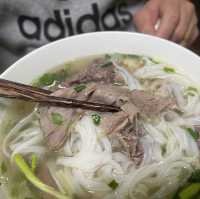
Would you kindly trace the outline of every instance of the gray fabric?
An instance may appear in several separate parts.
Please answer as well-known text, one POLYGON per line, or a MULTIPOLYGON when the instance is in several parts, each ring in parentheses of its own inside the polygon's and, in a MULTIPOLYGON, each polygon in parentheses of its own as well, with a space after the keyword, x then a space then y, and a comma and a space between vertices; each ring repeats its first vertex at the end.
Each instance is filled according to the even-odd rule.
POLYGON ((1 72, 18 59, 34 49, 49 42, 65 37, 86 32, 100 31, 105 30, 124 30, 135 31, 132 19, 132 14, 144 3, 141 1, 137 1, 131 0, 127 1, 113 0, 0 0, 0 72, 1 72))

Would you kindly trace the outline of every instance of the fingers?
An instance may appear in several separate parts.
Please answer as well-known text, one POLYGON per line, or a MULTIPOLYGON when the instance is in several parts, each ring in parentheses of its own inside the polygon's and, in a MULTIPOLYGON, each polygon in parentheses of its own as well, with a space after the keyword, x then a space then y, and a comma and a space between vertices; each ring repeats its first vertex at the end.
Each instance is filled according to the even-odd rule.
POLYGON ((186 1, 181 7, 180 19, 178 25, 175 30, 172 37, 171 38, 172 41, 179 43, 184 40, 185 40, 184 42, 188 41, 189 38, 190 40, 190 35, 192 34, 193 30, 197 23, 197 18, 195 14, 195 10, 193 4, 189 2, 186 1))
POLYGON ((156 34, 155 26, 157 19, 158 21, 159 9, 158 10, 157 5, 153 5, 151 8, 151 3, 149 4, 147 3, 145 7, 144 5, 144 8, 138 11, 133 17, 134 22, 138 31, 144 33, 154 35, 156 34))
POLYGON ((174 0, 174 5, 171 4, 163 5, 163 7, 160 12, 161 17, 160 18, 160 25, 157 31, 156 35, 159 37, 165 38, 166 39, 170 39, 179 21, 180 15, 180 7, 174 0))
POLYGON ((186 43, 187 41, 187 46, 190 46, 197 38, 199 34, 199 30, 197 25, 198 21, 197 16, 194 14, 191 21, 189 29, 185 37, 186 43))
POLYGON ((191 37, 191 41, 190 39, 188 43, 189 45, 189 46, 195 42, 199 35, 199 29, 196 27, 191 37))
POLYGON ((183 41, 180 43, 184 46, 188 46, 189 47, 197 38, 199 34, 199 32, 198 28, 196 24, 192 24, 192 22, 188 30, 188 31, 185 36, 183 41))
POLYGON ((190 1, 186 0, 150 0, 145 4, 144 8, 137 12, 135 16, 134 15, 134 20, 136 27, 139 32, 155 35, 162 38, 169 39, 175 42, 185 44, 189 44, 193 43, 199 34, 199 31, 197 27, 197 17, 195 11, 194 5, 190 1), (156 24, 159 20, 159 25, 157 28, 156 24))

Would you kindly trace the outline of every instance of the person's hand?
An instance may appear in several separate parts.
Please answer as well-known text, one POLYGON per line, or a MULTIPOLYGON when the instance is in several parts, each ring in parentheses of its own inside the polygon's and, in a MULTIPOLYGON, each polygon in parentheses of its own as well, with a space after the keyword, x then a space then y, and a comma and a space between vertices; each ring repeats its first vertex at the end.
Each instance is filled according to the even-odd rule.
POLYGON ((133 18, 135 24, 138 31, 143 33, 150 34, 167 39, 172 40, 172 41, 186 45, 191 45, 199 35, 199 31, 197 25, 197 18, 194 6, 189 0, 150 0, 146 2, 143 8, 136 13, 133 18), (159 21, 159 25, 156 29, 156 25, 159 21))

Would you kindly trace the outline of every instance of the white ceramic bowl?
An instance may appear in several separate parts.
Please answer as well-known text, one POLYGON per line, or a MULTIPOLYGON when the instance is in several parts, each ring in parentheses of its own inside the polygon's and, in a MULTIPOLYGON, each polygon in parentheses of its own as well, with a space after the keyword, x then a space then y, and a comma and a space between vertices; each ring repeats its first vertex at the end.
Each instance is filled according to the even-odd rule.
MULTIPOLYGON (((122 53, 129 53, 146 55, 154 57, 158 57, 162 60, 174 66, 182 67, 192 78, 200 83, 200 59, 197 55, 186 49, 178 45, 163 39, 158 38, 151 36, 136 33, 120 32, 97 32, 95 33, 91 33, 75 36, 57 41, 40 48, 34 51, 21 59, 14 64, 5 71, 0 77, 7 79, 24 83, 29 83, 50 69, 65 62, 73 59, 90 55, 119 52, 122 53)), ((0 192, 0 199, 6 198, 0 192)))
POLYGON ((33 80, 53 67, 54 67, 72 59, 90 55, 118 52, 123 53, 130 53, 141 54, 155 57, 155 56, 168 63, 174 66, 178 66, 183 68, 194 80, 200 82, 200 59, 197 55, 186 49, 180 46, 169 41, 154 37, 142 34, 126 32, 96 32, 94 33, 89 33, 71 37, 60 40, 47 45, 40 48, 34 51, 21 59, 14 64, 4 72, 1 76, 1 78, 5 78, 11 80, 25 83, 29 83, 33 80))

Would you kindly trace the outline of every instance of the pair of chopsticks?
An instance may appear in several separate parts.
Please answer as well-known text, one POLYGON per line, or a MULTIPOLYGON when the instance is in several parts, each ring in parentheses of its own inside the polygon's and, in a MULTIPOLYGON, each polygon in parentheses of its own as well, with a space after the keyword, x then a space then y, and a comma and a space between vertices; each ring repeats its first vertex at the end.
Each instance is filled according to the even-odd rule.
POLYGON ((117 112, 121 110, 120 107, 109 105, 104 104, 85 101, 68 98, 60 97, 58 97, 51 95, 52 92, 48 90, 35 87, 3 79, 0 79, 0 97, 9 98, 19 99, 21 100, 28 101, 37 102, 44 105, 61 107, 72 108, 78 108, 92 110, 102 112, 117 112))

